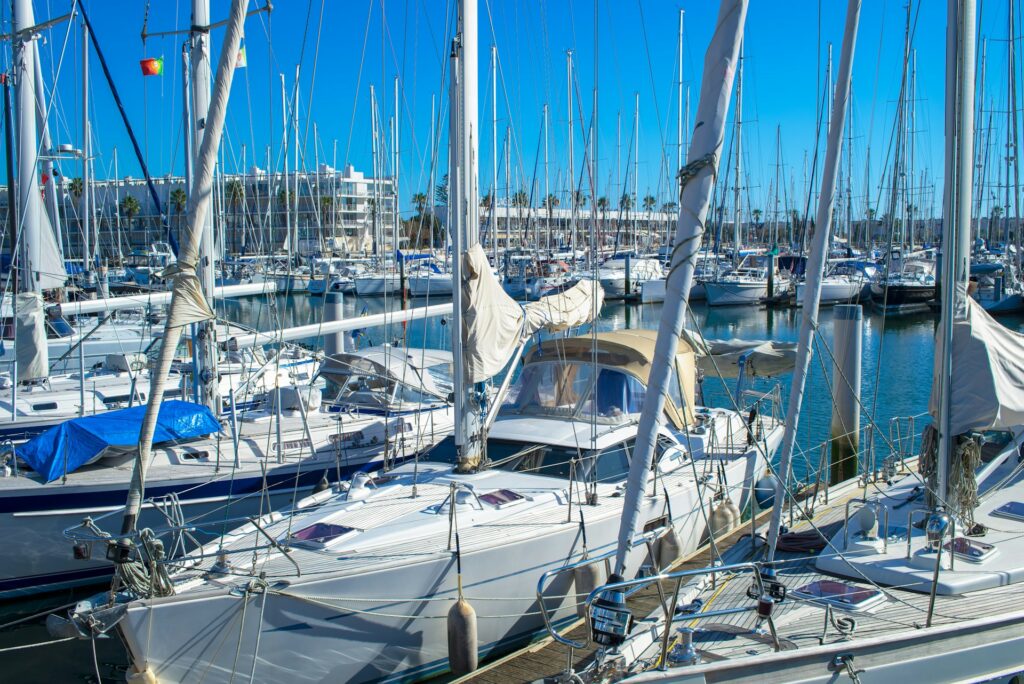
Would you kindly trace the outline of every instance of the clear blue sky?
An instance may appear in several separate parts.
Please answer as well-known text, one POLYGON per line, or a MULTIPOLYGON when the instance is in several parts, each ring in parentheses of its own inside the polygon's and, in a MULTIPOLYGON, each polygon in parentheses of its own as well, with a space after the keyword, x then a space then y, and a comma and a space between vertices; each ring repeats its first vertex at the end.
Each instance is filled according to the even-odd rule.
MULTIPOLYGON (((228 170, 241 169, 243 144, 251 165, 254 151, 263 167, 267 144, 273 144, 274 165, 279 164, 281 129, 280 73, 292 83, 296 64, 301 64, 301 128, 317 123, 320 161, 338 159, 370 173, 369 87, 375 85, 384 122, 393 114, 393 78, 401 76, 401 172, 404 205, 411 192, 428 187, 431 98, 441 106, 447 96, 441 75, 447 59, 452 0, 279 0, 272 15, 251 16, 246 23, 247 69, 237 75, 230 105, 225 151, 228 170)), ((598 0, 600 92, 600 195, 616 198, 616 117, 621 112, 622 141, 618 179, 625 182, 635 92, 640 96, 639 192, 669 199, 661 154, 675 164, 677 30, 678 8, 685 8, 684 75, 695 111, 704 54, 718 9, 712 0, 598 0)), ((513 126, 513 174, 525 188, 536 171, 543 192, 543 167, 536 164, 543 103, 550 104, 550 180, 552 192, 567 193, 565 50, 574 50, 584 118, 591 117, 594 61, 594 2, 480 0, 481 189, 491 186, 490 44, 497 43, 502 70, 499 87, 499 148, 508 123, 513 126)), ((828 42, 834 42, 837 63, 846 3, 836 0, 753 0, 748 14, 745 49, 744 136, 752 206, 769 208, 768 185, 775 172, 775 130, 781 127, 785 173, 803 193, 805 154, 815 145, 815 110, 828 42)), ((153 175, 182 172, 180 36, 140 39, 148 4, 142 0, 85 0, 129 115, 145 147, 153 175), (163 77, 142 78, 138 60, 158 55, 166 58, 163 77)), ((905 9, 899 0, 865 0, 854 70, 854 193, 863 194, 866 145, 872 144, 872 184, 877 183, 892 124, 901 71, 905 9)), ((936 198, 941 197, 945 2, 929 0, 914 6, 918 105, 917 162, 937 181, 936 198)), ((45 32, 43 71, 51 86, 66 38, 67 47, 57 80, 56 141, 81 144, 80 31, 59 25, 45 32)), ((117 146, 120 175, 141 175, 94 56, 92 62, 92 114, 99 177, 111 175, 112 149, 117 146)), ((190 22, 188 0, 157 0, 148 7, 148 31, 185 30, 190 22)), ((986 3, 983 26, 996 39, 1005 39, 1005 0, 986 3)), ((989 45, 991 91, 998 96, 1005 42, 989 45)), ((67 12, 71 0, 35 0, 38 21, 67 12)), ((314 164, 314 137, 310 126, 304 148, 308 169, 314 164)), ((212 0, 213 18, 226 17, 228 0, 212 0)), ((582 131, 577 119, 576 172, 582 157, 582 131)), ((7 31, 10 7, 5 1, 2 19, 7 31)), ((222 31, 213 33, 216 55, 222 31)), ((81 173, 68 166, 69 177, 81 173)))

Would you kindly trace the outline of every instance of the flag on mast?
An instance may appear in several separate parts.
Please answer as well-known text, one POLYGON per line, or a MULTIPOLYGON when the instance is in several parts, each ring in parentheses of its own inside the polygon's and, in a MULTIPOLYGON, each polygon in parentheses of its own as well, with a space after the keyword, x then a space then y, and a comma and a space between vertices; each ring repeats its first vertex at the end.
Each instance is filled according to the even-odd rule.
POLYGON ((155 76, 162 75, 164 64, 163 56, 158 58, 148 58, 140 60, 140 65, 143 76, 155 76))
POLYGON ((236 69, 246 68, 247 66, 246 48, 243 46, 238 50, 236 60, 236 69))

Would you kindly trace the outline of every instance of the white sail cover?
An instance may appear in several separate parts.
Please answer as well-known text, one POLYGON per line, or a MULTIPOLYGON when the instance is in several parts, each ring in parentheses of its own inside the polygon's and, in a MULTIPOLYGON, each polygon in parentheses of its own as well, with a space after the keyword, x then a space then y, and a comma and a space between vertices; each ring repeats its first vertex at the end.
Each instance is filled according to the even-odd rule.
POLYGON ((168 327, 178 327, 215 318, 215 314, 204 296, 200 281, 194 270, 184 266, 179 262, 168 267, 160 273, 163 278, 174 277, 173 297, 177 307, 171 309, 173 320, 168 321, 168 327))
POLYGON ((748 377, 772 377, 792 371, 795 365, 796 345, 792 343, 781 343, 770 341, 746 340, 708 340, 694 332, 684 330, 681 336, 696 352, 698 367, 709 377, 737 378, 739 374, 739 364, 741 357, 745 357, 745 372, 748 377))
MULTIPOLYGON (((968 301, 966 316, 953 322, 952 355, 952 378, 950 398, 950 426, 952 435, 959 435, 972 430, 1006 429, 1024 425, 1024 335, 1010 330, 995 320, 973 298, 964 298, 968 301)), ((934 420, 938 414, 939 384, 935 382, 932 389, 929 409, 934 420)), ((941 378, 942 338, 937 335, 934 377, 941 378)))
POLYGON ((587 323, 600 311, 604 296, 602 288, 595 281, 582 281, 562 293, 543 297, 539 301, 521 305, 506 294, 492 271, 482 247, 477 243, 465 253, 464 314, 467 375, 471 382, 482 382, 494 376, 504 368, 518 346, 539 330, 560 331, 587 323))
POLYGON ((16 295, 16 306, 15 349, 17 364, 17 382, 49 377, 49 370, 48 346, 45 328, 45 310, 42 295, 36 292, 23 292, 16 295))

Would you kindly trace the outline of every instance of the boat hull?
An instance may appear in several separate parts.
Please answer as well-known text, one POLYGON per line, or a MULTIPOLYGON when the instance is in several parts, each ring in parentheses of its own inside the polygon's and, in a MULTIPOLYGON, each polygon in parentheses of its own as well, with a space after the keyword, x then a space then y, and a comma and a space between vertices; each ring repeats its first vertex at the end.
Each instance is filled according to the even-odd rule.
POLYGON ((358 296, 381 296, 393 294, 397 294, 400 290, 401 283, 398 275, 389 275, 387 276, 359 276, 354 279, 355 291, 358 296))
POLYGON ((410 276, 407 280, 407 284, 409 295, 413 297, 425 297, 432 296, 439 297, 452 295, 452 280, 451 276, 441 276, 433 275, 431 276, 410 276))
POLYGON ((759 304, 766 295, 767 287, 765 283, 730 282, 726 281, 710 281, 705 283, 706 300, 709 306, 723 306, 752 305, 759 304))
MULTIPOLYGON (((137 670, 148 666, 149 673, 162 683, 191 681, 199 670, 205 673, 204 682, 230 682, 234 670, 255 674, 260 682, 326 682, 413 681, 442 674, 448 670, 446 614, 457 597, 457 573, 454 555, 442 549, 417 562, 383 556, 373 571, 332 576, 328 572, 297 578, 284 588, 248 595, 225 590, 134 602, 119 627, 137 670), (317 644, 315 656, 296 658, 298 635, 305 644, 317 644), (216 648, 219 643, 231 643, 231 648, 216 648)), ((496 529, 494 546, 462 550, 461 561, 463 591, 477 613, 479 656, 486 659, 528 642, 545 628, 536 598, 537 582, 543 573, 580 559, 583 551, 579 517, 536 525, 536 532, 527 537, 496 529)), ((706 533, 706 513, 694 487, 667 487, 671 500, 672 522, 679 534, 683 554, 695 551, 706 533)), ((588 552, 592 557, 615 548, 620 521, 621 499, 608 498, 586 508, 588 552)), ((725 461, 727 492, 742 508, 747 502, 749 482, 763 474, 766 465, 756 449, 725 461)), ((555 578, 545 595, 545 608, 557 625, 576 619, 571 572, 555 578)), ((651 524, 665 520, 666 503, 660 498, 644 497, 640 520, 651 524)), ((646 559, 646 547, 638 546, 629 557, 626 574, 635 576, 646 559)), ((770 451, 777 445, 781 430, 775 430, 770 451)), ((409 549, 409 559, 427 554, 409 549)))

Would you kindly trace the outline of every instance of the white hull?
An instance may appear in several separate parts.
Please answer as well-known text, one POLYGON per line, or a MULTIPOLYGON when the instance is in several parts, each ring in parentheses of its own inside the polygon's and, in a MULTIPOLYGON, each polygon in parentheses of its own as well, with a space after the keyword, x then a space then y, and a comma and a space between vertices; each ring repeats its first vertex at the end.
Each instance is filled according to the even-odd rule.
POLYGON ((410 276, 407 280, 407 284, 409 295, 413 297, 442 296, 452 296, 452 279, 450 274, 432 274, 424 276, 410 276))
MULTIPOLYGON (((862 283, 854 281, 842 281, 830 282, 826 279, 822 282, 820 298, 820 304, 832 304, 848 302, 858 298, 862 289, 862 283)), ((802 307, 805 288, 805 284, 801 282, 796 285, 796 305, 802 307)))
POLYGON ((358 296, 381 296, 400 293, 400 279, 398 275, 369 275, 355 277, 355 291, 358 296))
MULTIPOLYGON (((360 572, 340 573, 331 570, 342 560, 324 556, 321 565, 305 568, 301 577, 292 577, 287 586, 264 593, 246 595, 226 589, 132 603, 119 627, 137 667, 145 665, 162 684, 190 681, 202 670, 205 682, 230 682, 233 668, 247 676, 255 667, 256 680, 263 682, 383 681, 422 679, 448 670, 446 615, 456 595, 456 569, 452 551, 408 540, 403 544, 373 553, 374 563, 360 572)), ((541 573, 579 559, 582 551, 578 512, 568 521, 564 504, 556 514, 499 525, 489 534, 478 526, 474 537, 463 522, 462 562, 464 594, 476 609, 480 657, 487 657, 525 641, 544 628, 534 593, 541 573)), ((687 466, 659 479, 671 496, 671 508, 685 554, 696 549, 705 531, 705 519, 687 466)), ((622 500, 605 489, 595 506, 584 506, 590 556, 615 548, 622 500)), ((731 497, 742 505, 746 503, 744 484, 764 470, 763 460, 740 456, 725 465, 731 497)), ((564 597, 573 591, 569 574, 554 581, 545 604, 555 621, 574 619, 576 610, 564 597)), ((663 497, 644 499, 641 521, 659 520, 667 511, 663 497)), ((647 551, 641 546, 634 550, 626 574, 635 575, 647 551)), ((410 474, 411 465, 398 470, 410 474)))
POLYGON ((650 280, 643 283, 641 287, 641 303, 656 303, 665 301, 666 287, 666 280, 661 279, 657 280, 650 280))
POLYGON ((709 306, 750 305, 758 305, 767 294, 767 286, 765 282, 744 282, 710 281, 705 283, 706 298, 709 306))

